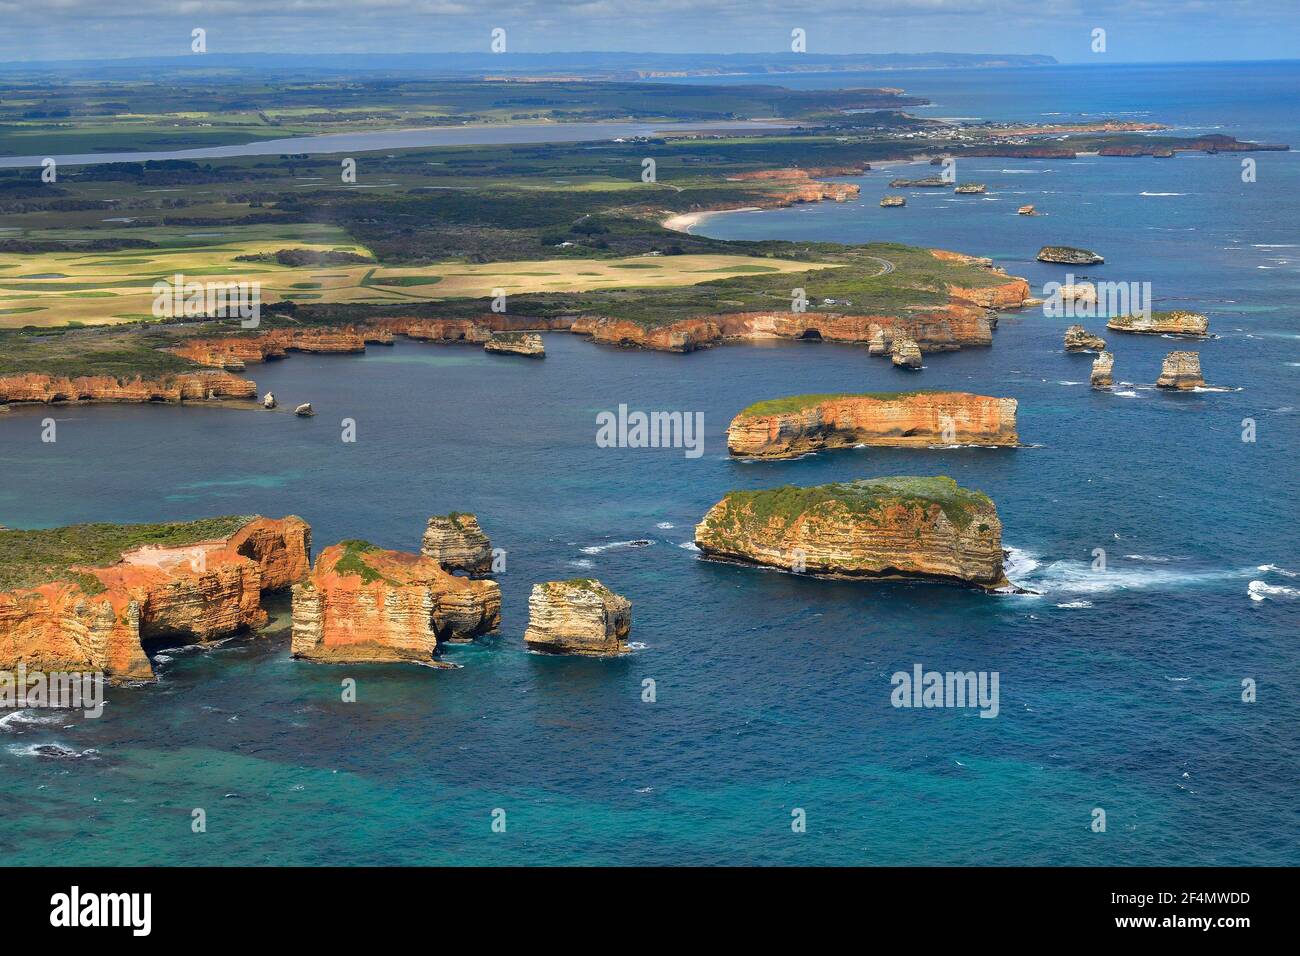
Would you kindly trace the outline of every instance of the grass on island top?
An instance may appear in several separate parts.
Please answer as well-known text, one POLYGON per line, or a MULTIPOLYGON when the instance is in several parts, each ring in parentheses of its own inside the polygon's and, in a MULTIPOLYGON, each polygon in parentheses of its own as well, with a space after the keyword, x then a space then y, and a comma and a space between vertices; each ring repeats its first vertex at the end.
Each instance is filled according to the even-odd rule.
POLYGON ((39 530, 0 530, 0 591, 28 588, 59 580, 76 580, 87 593, 98 593, 103 587, 93 575, 68 571, 73 567, 103 567, 116 563, 123 552, 145 545, 175 547, 226 537, 248 523, 255 516, 222 516, 186 522, 146 524, 86 524, 39 530))
POLYGON ((344 553, 333 566, 334 573, 341 575, 356 575, 361 577, 363 584, 369 584, 379 580, 391 584, 395 584, 370 565, 365 558, 366 554, 380 549, 375 545, 367 541, 358 539, 351 539, 340 542, 339 546, 344 549, 344 553))
POLYGON ((894 401, 937 391, 933 389, 920 389, 911 391, 889 392, 838 393, 807 394, 760 401, 750 405, 740 412, 740 417, 787 414, 797 412, 830 401, 853 399, 870 399, 878 401, 894 401))
POLYGON ((740 532, 753 525, 765 525, 774 520, 783 520, 786 527, 800 516, 823 505, 834 503, 860 518, 869 518, 881 508, 893 504, 926 507, 938 505, 953 524, 964 529, 978 510, 994 507, 991 499, 983 493, 958 486, 954 479, 945 476, 925 477, 899 476, 867 479, 807 487, 787 485, 772 489, 732 491, 722 500, 727 503, 727 531, 740 532))

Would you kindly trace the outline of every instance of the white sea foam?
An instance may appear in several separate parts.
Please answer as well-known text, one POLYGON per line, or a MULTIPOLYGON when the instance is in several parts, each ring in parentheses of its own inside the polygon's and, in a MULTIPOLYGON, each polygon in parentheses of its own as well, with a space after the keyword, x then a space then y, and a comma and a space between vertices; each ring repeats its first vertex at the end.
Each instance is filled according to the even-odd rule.
POLYGON ((1251 580, 1247 588, 1250 599, 1257 602, 1272 598, 1292 599, 1300 597, 1300 590, 1279 585, 1270 585, 1260 580, 1251 580))
POLYGON ((654 541, 646 539, 633 539, 633 540, 613 542, 601 545, 594 545, 581 548, 580 551, 585 554, 599 554, 606 551, 646 547, 655 543, 654 541))
POLYGON ((698 552, 700 550, 693 541, 687 541, 678 545, 681 549, 698 552))
POLYGON ((62 723, 67 720, 68 714, 50 713, 44 713, 34 710, 17 710, 0 718, 0 730, 12 732, 25 726, 62 723))
POLYGON ((1066 609, 1080 609, 1094 607, 1093 602, 1085 600, 1076 600, 1057 604, 1056 607, 1066 609))
POLYGON ((566 562, 570 566, 584 569, 588 569, 594 567, 594 563, 587 559, 579 559, 566 562))
POLYGON ((668 522, 661 522, 656 525, 657 528, 665 530, 671 529, 675 527, 674 523, 668 522))
POLYGON ((1166 563, 1173 559, 1167 557, 1153 556, 1138 554, 1127 554, 1123 556, 1125 559, 1138 561, 1162 563, 1166 563))
POLYGON ((1158 192, 1142 191, 1139 195, 1146 197, 1160 197, 1183 196, 1187 195, 1186 193, 1172 192, 1158 192))
POLYGON ((1257 570, 1264 572, 1273 572, 1292 578, 1300 576, 1300 572, 1284 569, 1272 564, 1265 564, 1257 567, 1257 570))
MULTIPOLYGON (((1030 573, 1020 572, 1020 578, 1011 578, 1022 586, 1046 594, 1066 594, 1070 595, 1101 594, 1127 590, 1173 590, 1244 578, 1256 573, 1255 568, 1177 571, 1163 568, 1125 568, 1112 565, 1105 570, 1094 570, 1090 561, 1059 560, 1043 565, 1038 565, 1030 573)), ((1012 577, 1012 572, 1008 569, 1008 577, 1012 577)))

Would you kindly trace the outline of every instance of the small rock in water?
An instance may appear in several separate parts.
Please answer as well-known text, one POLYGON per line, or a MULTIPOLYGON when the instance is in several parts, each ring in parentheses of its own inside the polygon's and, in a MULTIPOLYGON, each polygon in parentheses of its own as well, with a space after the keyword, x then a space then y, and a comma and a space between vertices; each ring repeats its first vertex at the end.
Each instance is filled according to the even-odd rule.
POLYGON ((274 409, 277 405, 277 401, 273 393, 268 391, 262 401, 263 407, 267 409, 274 409))
POLYGON ((305 403, 298 405, 295 409, 295 414, 300 417, 311 417, 315 415, 314 409, 310 403, 305 403))

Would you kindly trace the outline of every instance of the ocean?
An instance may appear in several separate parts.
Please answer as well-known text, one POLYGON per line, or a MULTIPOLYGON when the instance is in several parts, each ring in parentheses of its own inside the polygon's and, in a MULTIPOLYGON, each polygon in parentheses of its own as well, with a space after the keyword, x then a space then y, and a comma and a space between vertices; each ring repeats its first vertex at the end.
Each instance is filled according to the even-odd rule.
MULTIPOLYGON (((0 523, 13 527, 190 518, 223 513, 299 514, 313 525, 316 549, 349 537, 416 551, 427 515, 472 510, 507 559, 501 632, 444 654, 458 669, 296 663, 288 657, 287 600, 269 630, 209 647, 153 647, 158 683, 111 689, 103 718, 25 711, 0 718, 0 864, 605 864, 1296 865, 1300 819, 1294 794, 1300 746, 1296 481, 1300 324, 1294 297, 1300 272, 1300 153, 1257 153, 1257 182, 1241 182, 1241 155, 1183 154, 1174 159, 962 160, 957 178, 987 183, 983 197, 911 190, 903 210, 876 205, 901 165, 863 174, 861 201, 712 216, 695 228, 715 237, 904 242, 986 255, 1040 289, 1070 270, 1032 260, 1041 244, 1084 245, 1107 260, 1076 275, 1150 284, 1155 307, 1205 311, 1215 337, 1198 344, 1112 333, 1088 319, 1116 356, 1114 392, 1089 389, 1090 356, 1062 352, 1063 320, 1032 309, 1002 317, 991 348, 931 355, 913 376, 856 347, 814 342, 727 346, 685 356, 611 349, 556 332, 540 362, 404 341, 357 356, 295 356, 247 372, 288 407, 310 400, 318 416, 167 406, 19 407, 0 417, 0 523), (726 491, 894 474, 948 474, 997 502, 1013 580, 1038 594, 993 596, 934 584, 829 582, 705 561, 690 547, 693 525, 726 491), (963 390, 1018 398, 1022 449, 854 449, 765 464, 729 460, 724 430, 749 402, 788 394, 915 387, 963 390), (634 653, 616 661, 547 657, 523 650, 528 594, 534 581, 593 575, 632 601, 634 653), (597 414, 619 408, 704 413, 705 451, 597 447, 597 414), (892 707, 892 673, 924 669, 998 673, 1000 712, 892 707), (1224 390, 1172 395, 1151 388, 1167 350, 1199 349, 1207 382, 1224 390), (40 442, 43 417, 58 419, 58 442, 40 442), (355 419, 357 442, 340 441, 342 418, 355 419), (357 680, 357 702, 341 702, 341 681, 357 680), (194 809, 206 812, 206 833, 191 832, 194 809), (64 747, 65 758, 40 757, 39 745, 64 747)), ((783 78, 779 81, 901 86, 935 100, 931 114, 1033 120, 1119 114, 1300 146, 1300 64, 1045 69, 783 78)))

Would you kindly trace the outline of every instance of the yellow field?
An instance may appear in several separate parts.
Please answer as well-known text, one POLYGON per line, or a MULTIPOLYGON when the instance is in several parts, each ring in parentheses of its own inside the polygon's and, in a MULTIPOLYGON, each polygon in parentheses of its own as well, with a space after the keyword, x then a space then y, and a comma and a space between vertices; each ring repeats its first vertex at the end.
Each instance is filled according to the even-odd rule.
POLYGON ((309 234, 290 236, 254 227, 174 236, 175 246, 107 253, 75 251, 29 255, 0 255, 0 328, 61 326, 68 323, 111 324, 154 317, 155 282, 174 282, 178 273, 188 282, 259 283, 263 303, 285 299, 307 302, 395 302, 493 296, 498 289, 510 294, 685 285, 746 274, 800 272, 829 266, 787 260, 721 255, 644 256, 613 260, 557 259, 475 265, 448 262, 420 268, 387 268, 371 263, 316 267, 287 267, 271 262, 236 262, 235 256, 270 253, 287 248, 345 251, 369 254, 339 231, 315 226, 309 234))

